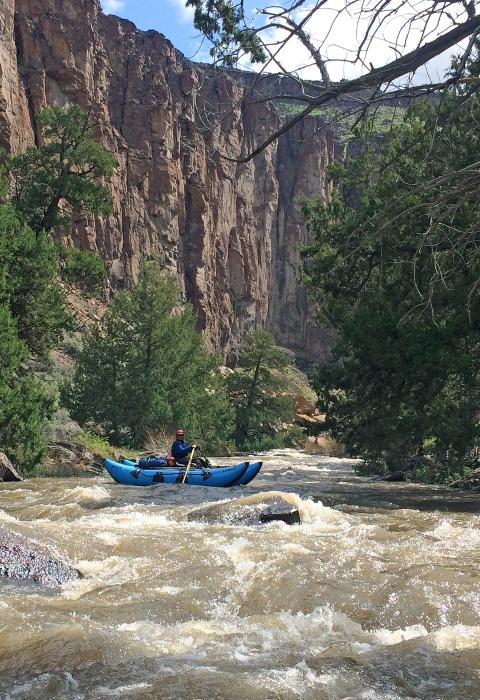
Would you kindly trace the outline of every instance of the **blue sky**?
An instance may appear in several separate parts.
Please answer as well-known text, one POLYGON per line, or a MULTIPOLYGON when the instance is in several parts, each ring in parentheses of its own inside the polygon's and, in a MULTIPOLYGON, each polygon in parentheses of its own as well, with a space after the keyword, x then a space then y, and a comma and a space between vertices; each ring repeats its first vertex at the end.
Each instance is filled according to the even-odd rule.
POLYGON ((105 12, 117 15, 132 20, 141 30, 156 29, 170 39, 174 45, 189 57, 193 57, 200 43, 198 32, 193 28, 192 12, 186 9, 184 0, 101 0, 105 12))

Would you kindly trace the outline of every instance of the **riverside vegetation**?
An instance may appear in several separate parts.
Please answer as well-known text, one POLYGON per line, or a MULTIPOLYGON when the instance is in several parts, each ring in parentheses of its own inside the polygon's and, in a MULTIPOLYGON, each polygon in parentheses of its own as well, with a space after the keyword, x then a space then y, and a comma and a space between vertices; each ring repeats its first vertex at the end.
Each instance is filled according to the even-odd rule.
POLYGON ((150 430, 182 423, 189 427, 189 435, 212 453, 234 448, 233 439, 246 450, 253 431, 244 409, 255 415, 255 438, 263 447, 282 446, 291 442, 293 402, 273 395, 282 387, 281 379, 275 379, 269 368, 286 367, 291 361, 267 332, 253 332, 245 341, 247 349, 240 357, 240 369, 228 383, 221 373, 219 358, 205 348, 192 308, 181 299, 174 279, 163 274, 155 261, 145 262, 133 291, 118 293, 103 319, 91 330, 77 354, 78 361, 73 382, 44 381, 50 351, 62 344, 64 334, 75 330, 75 319, 67 313, 63 281, 75 285, 83 294, 98 295, 107 274, 102 260, 92 253, 64 247, 59 243, 71 224, 71 218, 110 213, 109 179, 114 169, 114 159, 92 139, 89 115, 78 106, 45 109, 40 118, 44 145, 30 147, 22 154, 3 157, 0 214, 0 447, 26 474, 38 469, 46 455, 48 424, 57 410, 64 418, 68 407, 72 416, 116 444, 142 447, 150 430))
MULTIPOLYGON (((360 155, 343 166, 335 166, 330 173, 337 186, 328 205, 318 199, 305 203, 305 214, 313 242, 305 251, 308 283, 323 317, 340 331, 332 362, 319 373, 316 386, 329 428, 351 453, 365 458, 361 472, 410 471, 418 478, 448 482, 478 466, 480 377, 480 260, 478 252, 480 134, 480 98, 468 79, 464 87, 446 90, 439 101, 424 101, 411 105, 402 124, 393 127, 380 146, 360 132, 364 144, 360 155)), ((478 54, 469 63, 469 79, 476 80, 480 69, 478 54)))

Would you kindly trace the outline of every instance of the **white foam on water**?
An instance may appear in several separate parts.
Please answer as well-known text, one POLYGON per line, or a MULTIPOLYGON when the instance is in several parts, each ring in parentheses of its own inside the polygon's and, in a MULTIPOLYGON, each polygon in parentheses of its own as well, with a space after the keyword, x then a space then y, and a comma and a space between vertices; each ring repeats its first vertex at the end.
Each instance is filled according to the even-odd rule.
POLYGON ((283 552, 290 554, 305 554, 307 555, 312 553, 312 551, 303 545, 299 543, 290 542, 280 545, 279 549, 283 552))
POLYGON ((166 595, 176 595, 181 593, 181 592, 186 589, 180 587, 164 585, 165 586, 155 587, 153 590, 158 593, 166 595))
POLYGON ((167 527, 171 529, 178 524, 163 513, 157 512, 153 510, 149 511, 135 509, 132 505, 119 509, 118 511, 105 513, 101 512, 81 518, 76 522, 80 525, 84 524, 92 528, 105 530, 121 530, 133 532, 138 531, 157 530, 162 527, 167 527))
POLYGON ((109 688, 104 686, 100 686, 95 689, 96 697, 120 697, 125 695, 128 697, 132 692, 140 690, 144 690, 152 687, 149 683, 142 682, 140 683, 134 683, 132 684, 119 686, 115 688, 109 688))
POLYGON ((373 633, 374 638, 379 644, 387 646, 398 644, 408 640, 427 636, 428 632, 423 625, 414 625, 404 629, 390 630, 382 628, 377 630, 373 633))
POLYGON ((96 533, 96 538, 105 544, 111 546, 115 546, 119 544, 122 539, 122 536, 118 534, 115 534, 107 531, 105 532, 96 533))
POLYGON ((67 489, 63 495, 58 499, 60 503, 68 504, 69 503, 99 503, 111 500, 111 496, 107 489, 99 485, 94 485, 90 486, 78 486, 71 489, 67 489))
POLYGON ((451 652, 472 649, 478 649, 480 652, 480 626, 452 625, 444 626, 436 630, 430 632, 422 625, 414 625, 403 629, 394 630, 382 629, 376 630, 373 634, 376 641, 385 646, 395 645, 409 640, 418 639, 422 646, 437 651, 446 651, 451 652))
POLYGON ((295 614, 284 612, 266 616, 257 616, 244 618, 232 615, 221 618, 196 620, 172 625, 163 625, 146 621, 121 624, 117 628, 120 633, 126 633, 130 641, 134 640, 140 648, 147 650, 149 655, 161 654, 166 655, 194 654, 201 658, 206 656, 231 659, 245 664, 258 657, 270 658, 282 653, 319 654, 332 643, 352 639, 368 640, 369 636, 360 626, 342 613, 338 613, 326 605, 308 614, 299 613, 295 614))
POLYGON ((83 574, 84 578, 77 579, 66 583, 62 586, 62 597, 74 600, 81 598, 84 595, 100 587, 121 585, 128 582, 139 580, 142 576, 142 568, 145 564, 149 565, 149 560, 140 558, 136 559, 113 556, 100 560, 80 560, 75 563, 76 568, 83 574))
POLYGON ((448 520, 444 518, 434 529, 427 532, 426 536, 432 538, 441 542, 443 546, 450 546, 466 548, 478 547, 480 544, 480 528, 476 527, 462 527, 454 525, 448 520))
POLYGON ((262 682, 268 687, 270 691, 275 690, 286 691, 300 698, 304 697, 306 692, 314 690, 317 685, 327 686, 331 684, 333 677, 327 676, 318 676, 307 666, 305 662, 301 662, 292 668, 271 670, 267 672, 262 672, 262 682))
MULTIPOLYGON (((446 651, 451 652, 472 649, 476 649, 480 651, 480 626, 453 625, 441 628, 433 632, 428 638, 428 641, 436 651, 446 651)), ((479 689, 480 687, 480 678, 479 680, 479 689)))
POLYGON ((135 559, 113 556, 100 560, 80 560, 77 565, 82 574, 94 577, 98 580, 117 584, 138 578, 139 568, 142 564, 148 563, 148 560, 143 558, 135 559))
POLYGON ((5 511, 1 509, 0 510, 0 521, 3 522, 19 522, 17 518, 11 515, 5 511))
POLYGON ((413 698, 412 696, 408 696, 389 693, 385 693, 383 690, 379 691, 368 689, 347 697, 342 698, 342 700, 418 700, 418 698, 413 698))

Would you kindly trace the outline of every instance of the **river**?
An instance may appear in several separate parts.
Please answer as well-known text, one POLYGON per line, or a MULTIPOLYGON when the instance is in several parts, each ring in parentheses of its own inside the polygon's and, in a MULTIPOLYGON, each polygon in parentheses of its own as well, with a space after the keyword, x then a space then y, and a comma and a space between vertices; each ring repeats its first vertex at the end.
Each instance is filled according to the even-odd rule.
POLYGON ((285 450, 266 454, 264 470, 251 485, 228 490, 161 485, 148 489, 122 487, 112 483, 107 475, 92 479, 39 479, 0 487, 0 522, 68 557, 85 576, 53 592, 4 581, 0 585, 0 697, 4 700, 151 698, 185 700, 361 700, 433 699, 478 700, 480 695, 480 496, 419 485, 382 483, 354 476, 350 461, 285 450), (249 527, 222 521, 210 524, 185 520, 192 507, 273 490, 284 491, 299 508, 303 523, 292 527, 281 523, 249 527))

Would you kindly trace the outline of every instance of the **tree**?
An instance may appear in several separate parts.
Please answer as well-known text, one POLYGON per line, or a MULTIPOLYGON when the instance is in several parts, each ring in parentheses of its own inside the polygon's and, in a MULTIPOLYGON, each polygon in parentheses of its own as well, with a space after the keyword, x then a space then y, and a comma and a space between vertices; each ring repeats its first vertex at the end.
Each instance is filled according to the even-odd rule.
MULTIPOLYGON (((91 137, 91 124, 89 115, 79 106, 74 105, 66 108, 54 107, 44 109, 39 116, 44 145, 28 147, 22 154, 5 156, 0 175, 0 194, 4 203, 0 207, 0 276, 3 280, 3 302, 8 304, 21 338, 33 354, 43 357, 57 344, 63 330, 69 327, 70 319, 65 309, 64 294, 58 282, 59 265, 58 252, 49 237, 51 231, 67 225, 72 214, 80 217, 109 211, 110 193, 100 180, 111 176, 114 160, 91 137), (5 185, 10 180, 11 188, 5 185)), ((91 263, 91 252, 89 270, 96 269, 95 285, 98 285, 99 265, 104 268, 98 257, 91 263)), ((75 254, 65 254, 71 264, 65 266, 68 275, 75 254)), ((75 259, 83 256, 79 251, 75 259)))
POLYGON ((42 145, 28 147, 23 153, 7 157, 4 164, 4 171, 10 178, 12 185, 12 204, 27 224, 38 234, 69 225, 73 214, 82 218, 95 214, 108 214, 111 209, 110 191, 107 186, 101 184, 102 179, 111 177, 114 166, 114 158, 91 137, 92 128, 90 115, 78 105, 72 105, 65 108, 47 107, 40 114, 38 118, 42 133, 42 145))
POLYGON ((99 256, 90 251, 86 251, 75 248, 69 248, 63 247, 60 252, 61 263, 61 275, 63 279, 70 283, 75 285, 80 289, 88 296, 98 296, 107 276, 105 264, 99 256))
MULTIPOLYGON (((370 108, 403 97, 416 97, 440 91, 450 85, 464 83, 466 65, 480 30, 480 17, 476 12, 476 3, 459 0, 439 3, 433 0, 413 5, 406 0, 378 2, 374 0, 358 5, 355 0, 294 0, 273 4, 262 2, 250 15, 245 0, 187 0, 187 5, 195 8, 194 23, 212 45, 211 54, 223 65, 241 65, 242 59, 254 63, 263 63, 258 79, 252 83, 243 100, 254 103, 260 100, 288 102, 299 109, 262 143, 239 160, 246 163, 301 120, 323 105, 335 103, 340 108, 337 119, 346 114, 362 115, 370 108), (424 80, 414 80, 415 71, 466 39, 467 44, 453 74, 444 79, 435 78, 435 70, 427 71, 424 80), (262 93, 261 73, 274 72, 294 78, 286 89, 281 85, 276 97, 262 93)), ((470 85, 478 87, 478 81, 470 79, 470 85)))
POLYGON ((64 395, 74 417, 84 422, 91 420, 104 426, 117 441, 120 437, 137 446, 142 446, 147 431, 165 426, 182 425, 188 426, 190 436, 211 449, 217 449, 229 439, 232 425, 232 414, 218 370, 218 359, 206 351, 201 337, 195 329, 195 318, 189 306, 181 310, 178 291, 174 280, 162 274, 156 263, 145 263, 133 291, 117 295, 101 323, 88 337, 80 356, 73 384, 64 395))
POLYGON ((235 5, 228 0, 187 0, 186 5, 194 8, 194 26, 205 35, 212 45, 210 53, 214 59, 221 58, 225 65, 231 66, 236 63, 239 49, 246 53, 254 63, 264 62, 267 57, 262 47, 261 42, 254 29, 244 26, 245 14, 242 2, 235 5))
POLYGON ((26 347, 18 337, 15 323, 5 305, 0 306, 0 446, 10 459, 21 466, 27 473, 44 457, 46 446, 42 434, 45 420, 52 416, 55 405, 55 397, 46 385, 23 371, 22 364, 27 356, 26 347))
POLYGON ((240 354, 237 368, 230 377, 228 384, 230 399, 236 411, 235 442, 243 450, 267 438, 271 439, 281 431, 285 432, 285 423, 292 423, 294 416, 293 398, 281 394, 286 385, 280 374, 292 363, 286 351, 276 345, 274 337, 269 332, 257 330, 250 333, 244 340, 243 350, 240 354))
POLYGON ((6 305, 16 322, 19 335, 31 353, 44 358, 57 343, 64 329, 69 328, 70 318, 65 309, 63 292, 57 281, 58 269, 58 259, 56 247, 48 239, 44 232, 36 233, 20 220, 15 210, 8 204, 0 205, 0 304, 6 305))
POLYGON ((474 462, 480 436, 477 415, 480 398, 480 337, 478 331, 480 319, 478 237, 479 203, 478 199, 480 148, 476 124, 480 114, 479 96, 448 90, 438 104, 424 102, 410 108, 403 126, 395 128, 382 147, 380 157, 370 147, 344 170, 337 166, 333 174, 343 188, 326 204, 317 199, 305 204, 308 227, 315 240, 305 251, 309 283, 324 319, 336 327, 340 336, 332 363, 319 374, 317 388, 332 434, 345 443, 350 452, 366 459, 368 469, 413 469, 429 478, 448 479, 474 462))
POLYGON ((56 399, 54 392, 34 375, 32 359, 45 359, 51 349, 55 347, 72 321, 65 308, 64 294, 58 282, 59 272, 58 250, 48 236, 53 229, 67 223, 66 211, 81 214, 107 211, 107 192, 98 179, 109 174, 113 161, 89 136, 89 126, 87 114, 75 106, 66 109, 54 108, 43 111, 40 120, 43 127, 44 145, 30 148, 22 154, 4 157, 0 177, 0 445, 22 469, 31 470, 45 455, 45 442, 42 435, 44 426, 54 410, 56 399))

